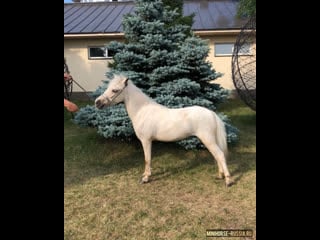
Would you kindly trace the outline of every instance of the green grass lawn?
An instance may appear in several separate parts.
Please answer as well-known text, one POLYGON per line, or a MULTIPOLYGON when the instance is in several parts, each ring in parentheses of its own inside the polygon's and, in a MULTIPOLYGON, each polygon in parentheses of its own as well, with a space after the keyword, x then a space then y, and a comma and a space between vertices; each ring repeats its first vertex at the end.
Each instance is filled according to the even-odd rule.
MULTIPOLYGON (((218 171, 216 163, 207 150, 185 150, 180 146, 173 143, 153 142, 152 175, 151 182, 143 185, 139 184, 144 168, 144 159, 142 147, 138 141, 128 142, 117 140, 106 139, 98 135, 94 128, 82 128, 72 122, 71 114, 65 111, 64 118, 64 239, 85 240, 122 239, 206 239, 206 229, 252 229, 255 237, 256 223, 256 113, 249 108, 239 100, 231 100, 220 106, 219 111, 228 115, 235 126, 240 130, 238 143, 229 147, 228 167, 236 183, 230 187, 226 189, 224 181, 215 179, 218 171)), ((235 237, 230 238, 220 237, 221 240, 229 239, 233 240, 244 239, 235 237)), ((80 106, 85 106, 86 102, 75 102, 80 106)))

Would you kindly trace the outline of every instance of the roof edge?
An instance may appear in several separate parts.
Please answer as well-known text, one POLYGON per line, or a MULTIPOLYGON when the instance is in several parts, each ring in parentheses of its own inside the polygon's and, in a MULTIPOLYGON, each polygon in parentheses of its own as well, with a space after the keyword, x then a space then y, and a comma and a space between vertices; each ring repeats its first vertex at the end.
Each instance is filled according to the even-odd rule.
MULTIPOLYGON (((64 34, 64 38, 67 39, 72 39, 79 38, 77 39, 84 38, 103 38, 108 37, 113 38, 124 37, 124 33, 90 33, 84 34, 80 33, 78 34, 64 34)), ((241 29, 230 29, 226 30, 209 30, 197 31, 193 31, 196 35, 201 36, 223 35, 236 35, 240 33, 241 29)))
POLYGON ((112 37, 110 38, 124 37, 124 33, 89 33, 85 34, 64 34, 64 38, 68 39, 79 38, 93 38, 91 37, 97 38, 112 37))
POLYGON ((91 2, 72 2, 64 3, 64 5, 85 5, 100 4, 121 4, 130 2, 128 3, 134 3, 134 0, 129 0, 127 1, 110 1, 112 2, 107 1, 91 2))

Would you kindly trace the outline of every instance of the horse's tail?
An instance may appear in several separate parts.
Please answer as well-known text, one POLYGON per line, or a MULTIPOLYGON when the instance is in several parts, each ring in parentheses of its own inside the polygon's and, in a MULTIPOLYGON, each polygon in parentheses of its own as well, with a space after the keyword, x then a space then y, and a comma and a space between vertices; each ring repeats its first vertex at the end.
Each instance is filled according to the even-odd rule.
POLYGON ((216 140, 219 147, 223 152, 225 156, 226 159, 228 154, 227 137, 226 130, 224 122, 219 117, 216 113, 213 112, 213 114, 215 118, 217 126, 217 128, 215 134, 216 140))

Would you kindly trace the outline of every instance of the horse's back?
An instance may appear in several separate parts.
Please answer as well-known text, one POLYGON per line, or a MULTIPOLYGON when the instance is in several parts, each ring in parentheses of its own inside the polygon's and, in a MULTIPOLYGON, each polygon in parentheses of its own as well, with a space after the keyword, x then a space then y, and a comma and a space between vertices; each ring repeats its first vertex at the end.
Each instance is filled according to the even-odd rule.
POLYGON ((198 123, 207 124, 208 122, 212 122, 213 119, 214 121, 214 112, 204 107, 198 106, 189 106, 191 107, 180 108, 181 112, 184 112, 185 115, 188 116, 188 120, 192 122, 193 123, 198 123))
POLYGON ((138 121, 141 123, 135 126, 135 129, 137 136, 145 137, 149 138, 153 140, 166 141, 175 141, 180 140, 186 138, 190 136, 197 136, 199 131, 211 131, 214 119, 213 115, 211 111, 205 108, 199 106, 195 106, 173 109, 175 108, 167 108, 160 105, 156 106, 147 106, 140 115, 144 118, 138 121))

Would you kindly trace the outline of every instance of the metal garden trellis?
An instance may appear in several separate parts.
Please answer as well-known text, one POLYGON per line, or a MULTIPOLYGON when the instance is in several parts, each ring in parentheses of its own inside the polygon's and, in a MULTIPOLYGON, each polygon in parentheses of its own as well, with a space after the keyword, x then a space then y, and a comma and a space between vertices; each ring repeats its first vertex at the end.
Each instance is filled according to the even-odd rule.
POLYGON ((68 78, 64 78, 64 98, 68 99, 69 101, 72 93, 73 85, 73 79, 71 76, 68 78))
POLYGON ((237 38, 236 42, 234 46, 232 58, 232 77, 234 85, 240 97, 252 110, 256 111, 256 17, 254 14, 249 20, 243 27, 240 32, 237 38))

